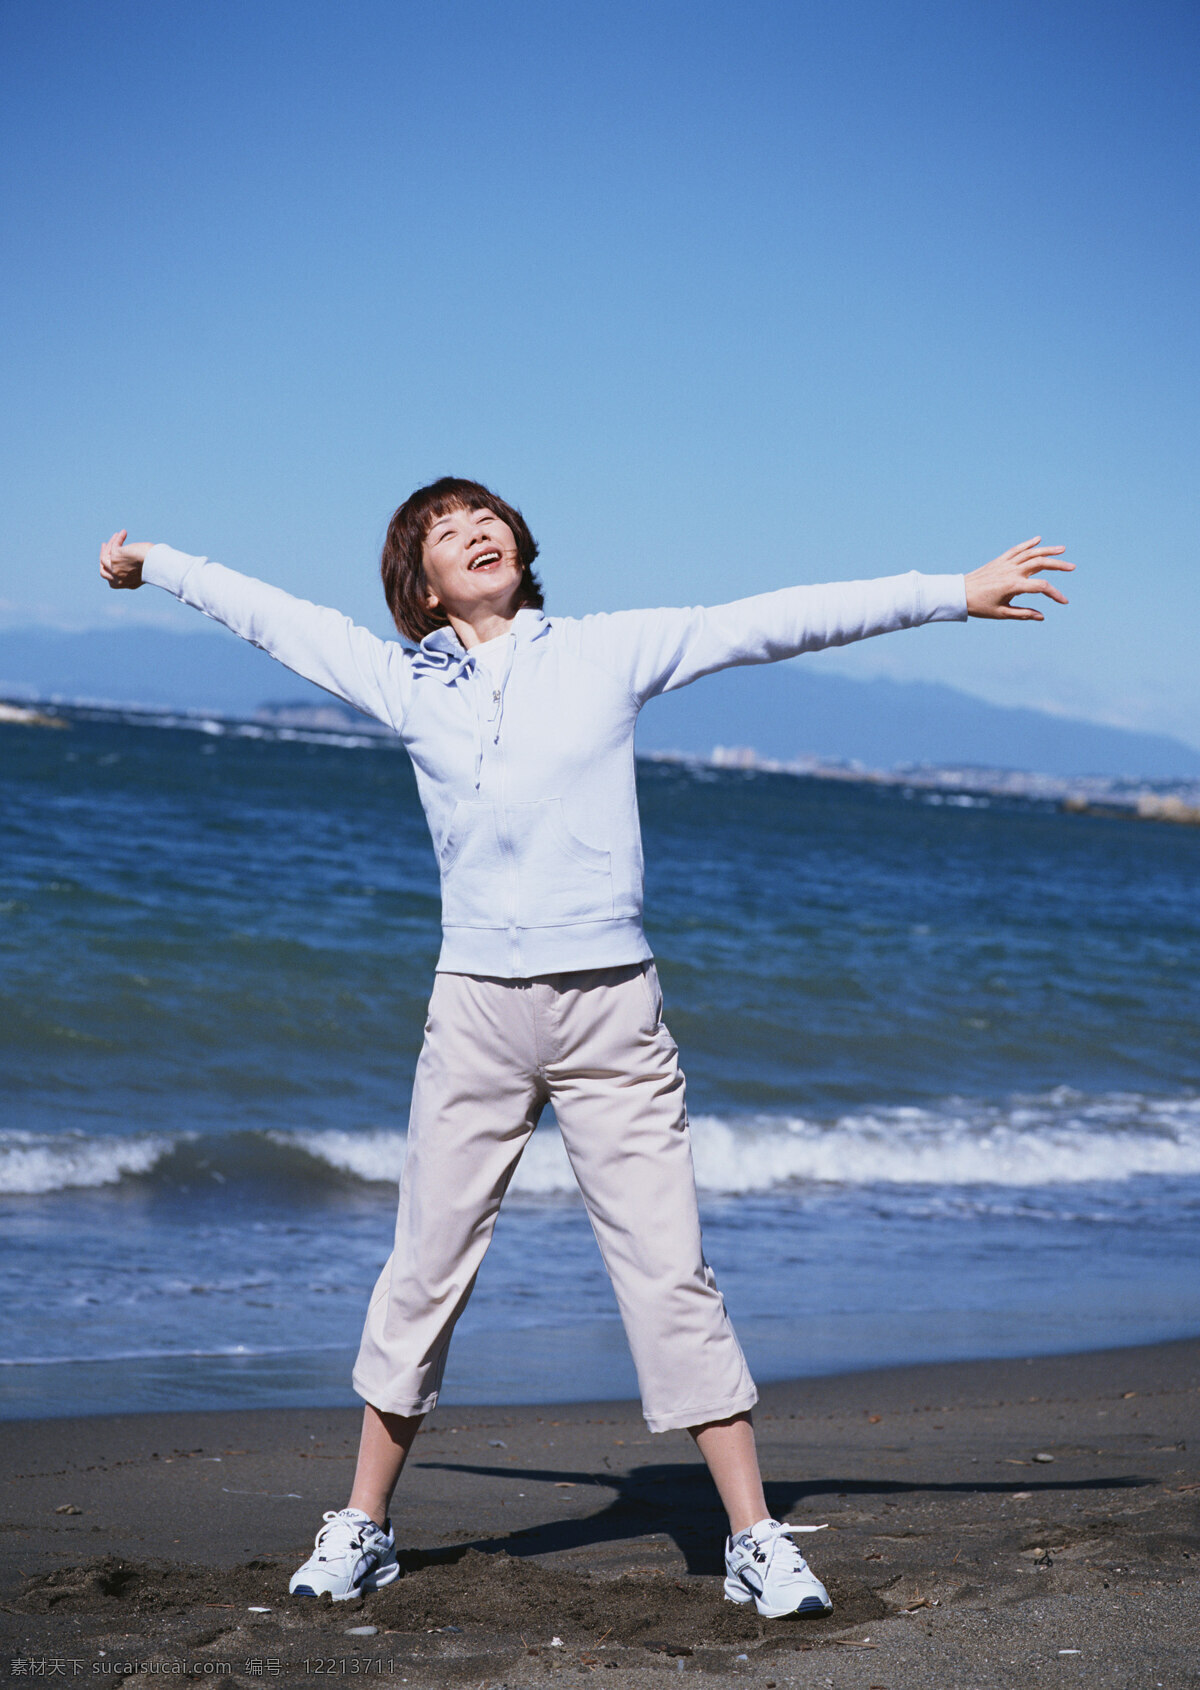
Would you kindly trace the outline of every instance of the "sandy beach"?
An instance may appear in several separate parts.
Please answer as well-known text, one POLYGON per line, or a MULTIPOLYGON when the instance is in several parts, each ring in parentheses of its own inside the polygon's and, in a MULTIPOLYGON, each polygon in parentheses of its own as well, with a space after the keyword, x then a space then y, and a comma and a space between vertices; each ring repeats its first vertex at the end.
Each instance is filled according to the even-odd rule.
POLYGON ((880 1690, 1031 1684, 1184 1686, 1200 1683, 1195 1596, 1200 1562, 1200 1340, 1074 1356, 894 1369, 767 1386, 756 1418, 770 1504, 779 1517, 830 1526, 805 1546, 836 1600, 828 1620, 766 1623, 720 1598, 721 1523, 714 1496, 685 1434, 650 1438, 633 1403, 437 1411, 419 1438, 394 1511, 405 1576, 359 1605, 293 1603, 285 1586, 326 1508, 344 1503, 357 1428, 354 1410, 225 1412, 9 1422, 3 1428, 5 1479, 0 1538, 5 1668, 20 1676, 121 1677, 142 1683, 183 1675, 244 1680, 366 1676, 417 1686, 522 1686, 602 1677, 611 1686, 702 1680, 880 1690))

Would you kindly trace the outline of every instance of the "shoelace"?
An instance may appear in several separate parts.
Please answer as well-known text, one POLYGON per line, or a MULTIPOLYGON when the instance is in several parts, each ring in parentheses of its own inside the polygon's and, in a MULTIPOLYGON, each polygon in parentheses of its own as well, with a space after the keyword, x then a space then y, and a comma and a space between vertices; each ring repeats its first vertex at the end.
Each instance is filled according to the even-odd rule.
MULTIPOLYGON (((317 1558, 326 1562, 341 1558, 347 1558, 351 1553, 366 1548, 364 1536, 368 1522, 347 1519, 338 1511, 326 1511, 323 1516, 325 1523, 317 1535, 314 1547, 317 1558), (344 1542, 333 1543, 337 1527, 343 1528, 348 1535, 344 1542)), ((378 1531, 372 1524, 371 1529, 378 1531)))
POLYGON ((751 1539, 763 1552, 768 1565, 772 1562, 781 1549, 786 1553, 790 1552, 791 1571, 800 1572, 807 1570, 807 1563, 796 1544, 787 1540, 791 1535, 817 1532, 828 1528, 827 1522, 821 1525, 807 1525, 773 1522, 765 1535, 751 1539))

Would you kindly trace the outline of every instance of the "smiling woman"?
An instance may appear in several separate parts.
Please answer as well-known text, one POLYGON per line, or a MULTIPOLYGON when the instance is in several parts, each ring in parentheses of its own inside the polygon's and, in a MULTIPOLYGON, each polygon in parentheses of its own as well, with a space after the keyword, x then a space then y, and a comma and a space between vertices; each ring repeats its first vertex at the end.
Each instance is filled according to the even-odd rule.
POLYGON ((470 625, 466 644, 477 644, 506 631, 512 605, 541 609, 545 600, 532 566, 539 549, 521 513, 479 483, 447 476, 413 493, 395 512, 389 525, 381 560, 381 572, 388 605, 400 633, 417 643, 436 628, 447 625, 446 598, 495 607, 496 627, 470 625))
POLYGON ((114 537, 102 550, 101 570, 113 586, 159 585, 398 732, 410 755, 441 870, 443 943, 415 1080, 394 1247, 370 1301, 353 1383, 367 1405, 350 1507, 327 1515, 313 1555, 291 1580, 292 1594, 343 1599, 399 1576, 387 1509, 420 1421, 437 1400, 450 1339, 471 1292, 516 1165, 546 1105, 552 1104, 621 1310, 651 1431, 688 1428, 709 1465, 729 1517, 725 1596, 768 1617, 830 1611, 829 1597, 791 1539, 801 1527, 768 1518, 749 1413, 757 1394, 702 1247, 683 1079, 642 925, 643 862, 635 783, 634 728, 647 700, 733 665, 770 662, 920 624, 979 616, 1031 621, 1042 613, 1012 600, 1030 590, 1066 602, 1036 570, 1072 568, 1033 539, 974 572, 794 587, 713 608, 643 610, 573 619, 546 616, 533 564, 538 549, 520 512, 475 482, 447 479, 415 492, 392 517, 381 567, 395 623, 416 649, 380 640, 344 617, 208 561, 114 537))

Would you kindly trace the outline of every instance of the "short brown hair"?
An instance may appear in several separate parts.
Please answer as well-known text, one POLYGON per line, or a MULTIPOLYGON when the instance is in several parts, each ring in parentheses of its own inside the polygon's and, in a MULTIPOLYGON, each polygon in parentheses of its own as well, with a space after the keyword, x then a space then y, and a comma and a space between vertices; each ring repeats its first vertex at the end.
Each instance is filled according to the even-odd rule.
POLYGON ((433 522, 453 510, 488 509, 509 527, 515 537, 522 574, 518 602, 521 607, 543 608, 543 590, 531 566, 538 555, 538 547, 521 513, 478 482, 452 477, 444 477, 413 492, 395 512, 389 524, 381 558, 381 575, 389 608, 399 632, 417 643, 436 628, 446 626, 449 619, 440 608, 430 609, 427 603, 428 587, 424 576, 422 547, 433 522))

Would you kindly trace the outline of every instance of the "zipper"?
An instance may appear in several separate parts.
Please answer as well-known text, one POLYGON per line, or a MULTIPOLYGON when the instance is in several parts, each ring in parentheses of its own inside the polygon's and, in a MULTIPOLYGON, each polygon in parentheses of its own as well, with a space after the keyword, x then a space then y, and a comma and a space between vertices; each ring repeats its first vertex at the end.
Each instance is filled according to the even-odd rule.
POLYGON ((510 946, 510 964, 519 974, 521 961, 516 922, 518 891, 518 877, 516 856, 508 824, 506 766, 503 748, 497 739, 493 749, 496 762, 497 798, 493 805, 498 844, 505 863, 505 917, 510 946))
MULTIPOLYGON (((489 757, 489 786, 494 772, 495 794, 492 804, 498 846, 505 865, 505 924, 509 939, 511 966, 519 973, 521 965, 520 947, 516 920, 519 891, 518 866, 507 817, 507 789, 505 756, 501 742, 504 695, 515 657, 516 641, 512 638, 501 680, 491 691, 491 710, 487 719, 489 727, 493 728, 491 753, 489 757)), ((477 793, 481 790, 484 758, 484 731, 478 683, 482 678, 476 663, 471 679, 471 691, 475 701, 476 741, 475 785, 477 793)))

